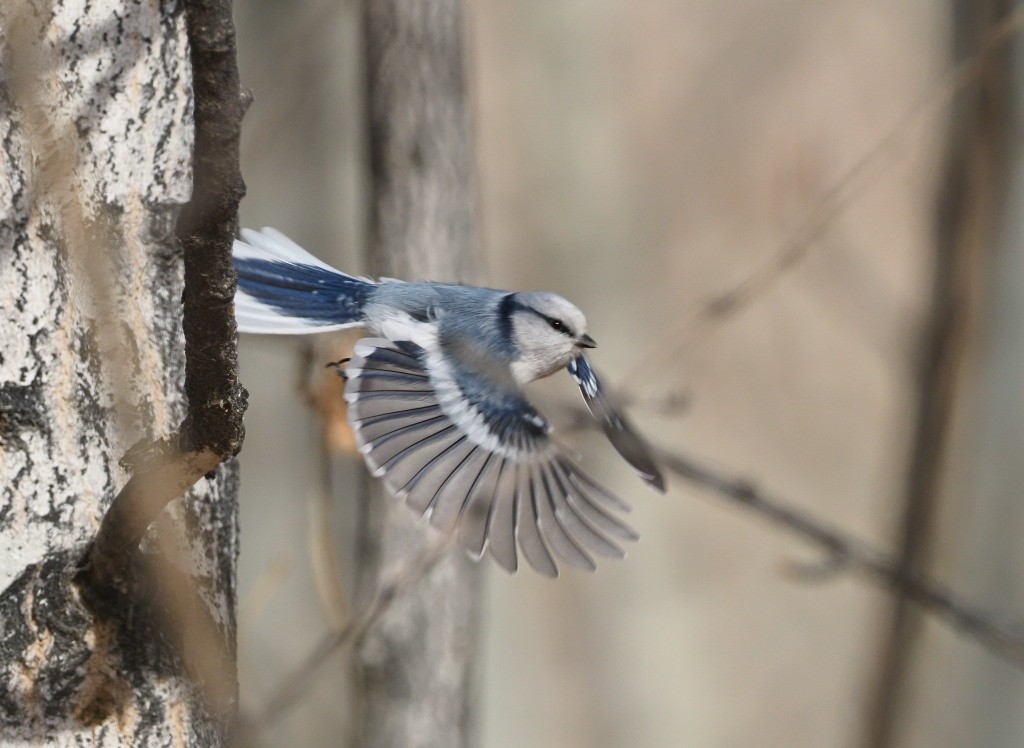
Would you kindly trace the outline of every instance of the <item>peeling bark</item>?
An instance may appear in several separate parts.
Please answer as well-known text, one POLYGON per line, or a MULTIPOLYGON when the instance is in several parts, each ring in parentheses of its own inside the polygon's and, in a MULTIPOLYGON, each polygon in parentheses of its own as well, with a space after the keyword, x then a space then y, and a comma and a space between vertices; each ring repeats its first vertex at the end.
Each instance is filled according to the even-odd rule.
MULTIPOLYGON (((219 667, 233 669, 237 492, 234 463, 224 464, 163 513, 134 563, 132 586, 124 594, 100 601, 78 583, 82 560, 132 463, 119 464, 131 444, 166 441, 187 417, 185 341, 181 322, 186 260, 175 234, 176 218, 191 195, 194 104, 185 8, 172 0, 128 5, 112 0, 15 0, 0 5, 0 306, 0 591, 0 742, 19 740, 62 745, 213 745, 223 743, 232 719, 229 708, 211 715, 199 687, 186 674, 207 650, 183 645, 198 638, 188 622, 209 620, 218 637, 219 667), (168 626, 168 601, 190 614, 168 626), (175 545, 173 558, 155 550, 175 545)), ((221 406, 241 409, 239 388, 221 406)))

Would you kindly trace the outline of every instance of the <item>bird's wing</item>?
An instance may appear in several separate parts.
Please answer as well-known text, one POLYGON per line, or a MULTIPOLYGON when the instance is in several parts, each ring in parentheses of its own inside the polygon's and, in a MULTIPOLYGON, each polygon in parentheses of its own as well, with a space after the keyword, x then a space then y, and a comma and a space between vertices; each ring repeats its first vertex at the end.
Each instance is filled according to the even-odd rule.
POLYGON ((536 570, 551 577, 558 575, 558 559, 587 570, 595 568, 590 553, 621 558, 624 551, 607 536, 633 541, 638 536, 612 513, 630 508, 583 473, 549 437, 549 426, 517 388, 502 387, 468 377, 437 351, 429 352, 412 343, 367 338, 358 342, 346 371, 345 395, 360 451, 374 474, 382 478, 390 490, 442 531, 457 532, 460 541, 477 559, 486 552, 511 573, 518 569, 520 553, 536 570))
POLYGON ((620 454, 647 483, 659 491, 664 492, 665 488, 664 479, 654 459, 649 446, 619 411, 615 407, 609 396, 602 386, 596 373, 584 356, 580 355, 569 364, 568 369, 570 374, 579 386, 588 408, 600 424, 611 443, 620 454))

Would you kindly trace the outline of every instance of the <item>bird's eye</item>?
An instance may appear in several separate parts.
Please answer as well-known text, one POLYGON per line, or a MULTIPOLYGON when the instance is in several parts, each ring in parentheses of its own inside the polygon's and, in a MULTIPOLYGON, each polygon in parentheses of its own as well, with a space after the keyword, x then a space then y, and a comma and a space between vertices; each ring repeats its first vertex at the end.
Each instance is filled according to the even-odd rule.
POLYGON ((554 319, 550 319, 549 323, 552 329, 560 332, 564 332, 566 328, 564 324, 560 320, 554 319))

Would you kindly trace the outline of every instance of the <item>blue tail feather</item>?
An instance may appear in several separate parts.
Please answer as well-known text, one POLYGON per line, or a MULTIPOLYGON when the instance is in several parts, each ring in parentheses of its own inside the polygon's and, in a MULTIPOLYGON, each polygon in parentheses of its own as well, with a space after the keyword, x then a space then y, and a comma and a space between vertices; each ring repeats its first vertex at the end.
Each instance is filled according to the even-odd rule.
POLYGON ((362 309, 374 288, 372 284, 358 279, 333 274, 320 267, 265 260, 237 259, 233 262, 239 274, 239 288, 250 296, 290 317, 300 317, 311 322, 327 325, 359 321, 362 317, 362 309))
POLYGON ((238 288, 235 302, 236 316, 240 332, 295 334, 341 328, 359 324, 363 317, 363 308, 375 289, 376 283, 341 273, 313 257, 282 235, 270 229, 259 232, 242 231, 246 241, 235 241, 233 260, 238 276, 238 288))
POLYGON ((358 322, 361 318, 363 306, 374 288, 373 284, 356 278, 333 273, 315 266, 269 261, 236 258, 234 262, 239 277, 238 281, 239 289, 257 301, 287 316, 305 319, 314 324, 334 324, 358 322))

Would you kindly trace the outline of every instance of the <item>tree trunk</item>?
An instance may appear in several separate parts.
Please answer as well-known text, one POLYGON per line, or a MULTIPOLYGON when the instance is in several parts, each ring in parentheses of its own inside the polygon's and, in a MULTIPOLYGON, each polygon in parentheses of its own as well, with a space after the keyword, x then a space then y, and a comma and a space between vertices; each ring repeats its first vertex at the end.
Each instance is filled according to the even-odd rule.
MULTIPOLYGON (((369 262, 373 274, 403 278, 480 282, 481 275, 474 215, 475 195, 461 44, 463 18, 460 0, 367 0, 364 5, 371 198, 369 262)), ((354 740, 360 746, 461 746, 471 744, 471 691, 479 601, 479 572, 461 551, 454 551, 409 593, 399 598, 359 646, 354 662, 354 740)), ((413 556, 433 532, 372 479, 366 479, 359 536, 359 587, 364 596, 377 587, 390 569, 413 556)))
MULTIPOLYGON (((918 389, 914 429, 901 511, 897 553, 899 571, 909 577, 930 576, 935 532, 940 520, 942 488, 950 480, 952 433, 958 402, 967 383, 969 344, 978 334, 978 309, 984 296, 979 279, 991 243, 999 194, 1004 179, 1006 51, 1002 49, 985 57, 979 72, 979 84, 958 95, 952 106, 944 168, 936 201, 932 289, 917 362, 918 389)), ((896 744, 911 673, 926 620, 922 611, 905 594, 899 593, 885 619, 877 669, 869 689, 863 745, 878 748, 896 744)), ((1000 3, 954 0, 952 54, 956 62, 981 53, 1005 12, 1000 3)))
MULTIPOLYGON (((1024 468, 1020 453, 1024 444, 1024 403, 1021 399, 1021 372, 1024 367, 1024 224, 1020 208, 1024 195, 1024 45, 1017 22, 1007 44, 994 52, 972 98, 977 131, 967 155, 989 168, 975 170, 973 200, 984 210, 984 262, 980 268, 980 307, 971 350, 970 369, 959 402, 958 451, 952 456, 950 486, 938 523, 937 548, 932 561, 952 589, 968 590, 980 610, 1005 611, 1000 617, 1009 627, 1024 608, 1024 595, 1019 581, 1024 559, 1019 531, 1024 521, 1024 504, 1020 499, 1024 468)), ((1024 683, 1018 666, 966 644, 926 621, 911 656, 903 655, 903 671, 895 673, 902 698, 889 707, 889 734, 869 745, 942 746, 947 745, 1018 746, 1024 733, 1024 683)), ((1020 12, 1021 2, 972 3, 958 0, 954 5, 961 35, 977 31, 969 17, 996 19, 1020 12)))
MULTIPOLYGON (((0 743, 20 740, 58 745, 215 745, 223 742, 233 720, 237 482, 234 462, 219 467, 161 515, 148 534, 143 553, 127 547, 135 587, 115 593, 88 585, 91 542, 128 475, 152 464, 156 450, 130 446, 167 441, 186 422, 180 441, 183 450, 209 449, 203 418, 211 412, 208 393, 195 388, 197 369, 187 360, 181 299, 204 284, 185 289, 185 257, 175 233, 176 218, 192 193, 194 101, 187 18, 199 3, 71 3, 64 0, 9 0, 0 5, 0 295, 0 606, 0 743), (213 621, 224 692, 215 710, 191 668, 196 654, 182 650, 200 618, 213 621), (170 608, 188 611, 180 628, 167 626, 170 608), (156 550, 175 545, 173 558, 156 550), (194 403, 186 406, 186 380, 194 403)), ((230 336, 230 294, 218 313, 191 321, 190 345, 210 331, 230 336)), ((240 416, 241 392, 233 380, 233 342, 216 365, 226 371, 222 409, 240 416)), ((214 443, 210 467, 237 449, 238 431, 214 443)), ((216 43, 234 57, 232 29, 206 24, 201 33, 220 33, 216 43)), ((240 193, 237 189, 217 206, 232 217, 240 193)), ((211 44, 192 37, 192 54, 211 44)))

